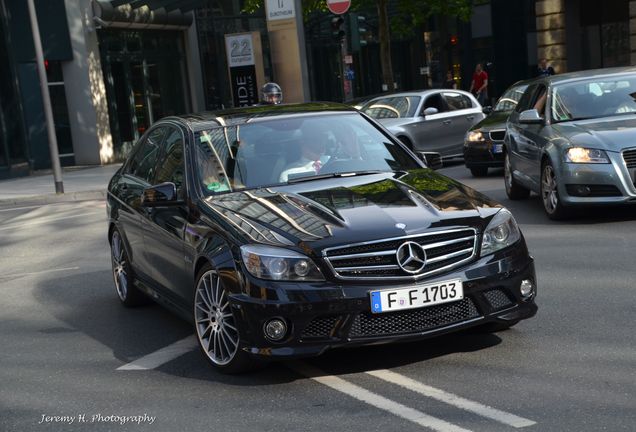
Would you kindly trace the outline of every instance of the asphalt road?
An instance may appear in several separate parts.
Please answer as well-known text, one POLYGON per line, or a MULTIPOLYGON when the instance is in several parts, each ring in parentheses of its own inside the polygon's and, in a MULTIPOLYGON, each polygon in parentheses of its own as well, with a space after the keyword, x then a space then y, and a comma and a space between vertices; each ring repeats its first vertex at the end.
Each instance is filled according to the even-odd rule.
POLYGON ((634 258, 636 239, 636 209, 620 208, 585 211, 569 222, 551 222, 543 215, 537 196, 516 203, 506 200, 500 172, 483 179, 473 179, 461 165, 441 170, 509 206, 517 218, 536 261, 539 286, 539 315, 505 332, 494 334, 463 333, 418 343, 333 351, 317 359, 271 366, 244 376, 224 376, 209 368, 195 347, 190 326, 156 305, 132 310, 118 305, 110 272, 104 204, 96 201, 0 210, 0 431, 63 431, 67 430, 156 431, 430 431, 636 431, 636 296, 634 258))

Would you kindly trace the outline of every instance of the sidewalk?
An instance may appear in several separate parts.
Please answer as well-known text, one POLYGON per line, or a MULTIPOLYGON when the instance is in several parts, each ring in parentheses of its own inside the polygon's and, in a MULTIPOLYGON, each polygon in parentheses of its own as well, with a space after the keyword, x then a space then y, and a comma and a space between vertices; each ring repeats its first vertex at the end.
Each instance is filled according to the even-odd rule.
POLYGON ((109 180, 122 164, 111 164, 113 165, 82 167, 68 167, 63 169, 62 178, 65 194, 56 195, 53 175, 51 171, 37 172, 30 176, 5 180, 0 180, 0 208, 7 208, 20 206, 39 205, 59 202, 78 201, 97 199, 104 199, 106 195, 106 190, 109 180))

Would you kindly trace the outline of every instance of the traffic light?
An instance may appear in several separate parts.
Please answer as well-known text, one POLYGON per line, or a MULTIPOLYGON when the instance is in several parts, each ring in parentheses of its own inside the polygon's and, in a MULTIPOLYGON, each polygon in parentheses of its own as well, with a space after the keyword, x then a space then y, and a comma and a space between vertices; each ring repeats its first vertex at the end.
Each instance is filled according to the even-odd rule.
POLYGON ((458 36, 456 35, 451 35, 450 38, 450 42, 451 46, 456 46, 458 43, 458 36))
POLYGON ((355 13, 350 13, 349 16, 351 32, 351 50, 355 52, 359 51, 361 47, 367 45, 367 33, 366 18, 362 16, 355 13))
POLYGON ((332 18, 331 22, 332 34, 335 40, 340 42, 344 39, 346 35, 344 22, 344 18, 342 16, 338 16, 332 18))

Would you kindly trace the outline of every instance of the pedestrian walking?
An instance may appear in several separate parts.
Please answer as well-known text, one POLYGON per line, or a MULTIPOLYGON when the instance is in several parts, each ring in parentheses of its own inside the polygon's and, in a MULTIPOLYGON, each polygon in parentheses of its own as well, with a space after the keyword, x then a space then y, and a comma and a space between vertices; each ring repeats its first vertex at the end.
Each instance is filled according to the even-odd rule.
POLYGON ((477 99, 480 104, 484 105, 488 97, 487 93, 488 81, 488 74, 484 71, 481 62, 476 65, 475 71, 473 75, 471 85, 469 90, 477 99))

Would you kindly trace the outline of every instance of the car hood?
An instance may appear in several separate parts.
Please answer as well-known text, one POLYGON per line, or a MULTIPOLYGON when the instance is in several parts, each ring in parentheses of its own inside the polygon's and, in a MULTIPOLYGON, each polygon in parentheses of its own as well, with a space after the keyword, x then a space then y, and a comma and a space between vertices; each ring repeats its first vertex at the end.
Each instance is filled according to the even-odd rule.
POLYGON ((616 118, 609 118, 559 123, 552 126, 553 130, 570 144, 576 146, 598 148, 610 151, 620 151, 625 148, 634 147, 636 142, 636 117, 632 116, 628 117, 621 116, 616 118))
POLYGON ((499 210, 500 205, 480 193, 429 169, 419 169, 408 172, 375 174, 351 177, 324 179, 271 188, 242 191, 207 198, 205 202, 210 210, 220 215, 227 224, 228 228, 247 242, 258 242, 284 246, 295 246, 307 253, 336 245, 417 234, 433 229, 447 227, 470 226, 482 231, 491 217, 499 210))
POLYGON ((487 131, 495 129, 505 129, 507 120, 510 115, 511 111, 497 111, 491 113, 485 118, 479 122, 474 125, 470 130, 478 130, 487 131))

